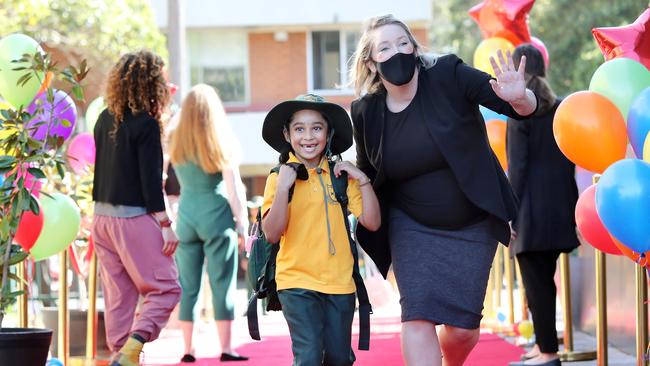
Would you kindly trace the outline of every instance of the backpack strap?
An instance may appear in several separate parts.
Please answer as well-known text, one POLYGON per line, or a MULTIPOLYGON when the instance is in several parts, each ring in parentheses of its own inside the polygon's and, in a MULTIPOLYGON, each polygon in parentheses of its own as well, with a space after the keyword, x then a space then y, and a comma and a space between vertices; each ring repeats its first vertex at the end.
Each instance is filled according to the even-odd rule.
POLYGON ((332 184, 337 201, 339 202, 343 213, 343 217, 354 261, 353 266, 353 279, 355 283, 356 291, 359 304, 359 337, 358 350, 369 350, 370 326, 370 314, 372 314, 372 310, 367 291, 364 284, 363 279, 360 274, 359 266, 357 245, 351 235, 350 224, 347 218, 349 214, 348 207, 348 198, 347 194, 348 176, 347 172, 343 172, 338 178, 333 174, 333 170, 335 163, 330 161, 329 164, 332 184))

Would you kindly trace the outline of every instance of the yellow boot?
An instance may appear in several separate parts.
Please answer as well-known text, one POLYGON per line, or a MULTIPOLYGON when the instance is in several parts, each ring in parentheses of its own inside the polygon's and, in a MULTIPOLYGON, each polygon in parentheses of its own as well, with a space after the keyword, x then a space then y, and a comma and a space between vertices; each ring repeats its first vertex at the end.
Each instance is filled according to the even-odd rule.
POLYGON ((120 349, 119 354, 118 360, 114 362, 109 366, 140 366, 139 358, 140 360, 140 354, 144 345, 145 344, 138 340, 133 337, 129 337, 123 347, 120 349))

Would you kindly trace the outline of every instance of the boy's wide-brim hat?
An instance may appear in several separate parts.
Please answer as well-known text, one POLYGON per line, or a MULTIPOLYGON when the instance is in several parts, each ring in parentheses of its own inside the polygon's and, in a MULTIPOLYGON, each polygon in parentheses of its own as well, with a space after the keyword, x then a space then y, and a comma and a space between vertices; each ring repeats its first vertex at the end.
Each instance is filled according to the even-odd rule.
POLYGON ((306 94, 296 97, 295 99, 283 102, 275 106, 267 115, 264 121, 262 132, 263 139, 274 149, 279 152, 286 152, 290 144, 286 141, 283 131, 288 125, 288 121, 295 112, 306 109, 318 111, 322 113, 328 121, 330 130, 334 128, 334 132, 330 148, 332 154, 336 155, 342 153, 352 146, 353 139, 352 126, 348 113, 340 106, 333 103, 327 102, 320 96, 312 94, 306 94))

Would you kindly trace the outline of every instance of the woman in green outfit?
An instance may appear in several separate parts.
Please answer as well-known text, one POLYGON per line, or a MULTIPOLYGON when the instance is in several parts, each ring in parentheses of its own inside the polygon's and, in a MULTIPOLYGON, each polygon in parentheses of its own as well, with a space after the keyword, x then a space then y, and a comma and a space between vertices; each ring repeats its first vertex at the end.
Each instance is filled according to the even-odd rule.
POLYGON ((194 309, 200 289, 204 261, 206 261, 216 323, 221 345, 221 361, 242 361, 248 359, 234 353, 231 344, 231 327, 234 316, 234 302, 238 249, 238 242, 243 245, 248 226, 245 192, 238 170, 238 143, 229 126, 221 100, 213 88, 206 85, 194 86, 183 101, 178 125, 171 136, 170 147, 170 157, 180 183, 181 190, 176 229, 180 242, 176 257, 182 291, 179 315, 185 343, 185 353, 180 362, 194 362, 192 340, 194 309))

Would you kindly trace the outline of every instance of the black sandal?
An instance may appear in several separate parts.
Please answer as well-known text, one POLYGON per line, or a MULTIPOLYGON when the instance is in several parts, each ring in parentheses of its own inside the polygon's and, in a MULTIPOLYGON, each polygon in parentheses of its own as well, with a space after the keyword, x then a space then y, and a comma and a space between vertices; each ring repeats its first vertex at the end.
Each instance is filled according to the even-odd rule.
POLYGON ((222 353, 220 357, 220 361, 224 362, 231 361, 246 361, 250 358, 242 356, 230 354, 228 353, 222 353))
POLYGON ((182 363, 192 363, 196 362, 196 358, 193 355, 189 354, 184 354, 180 361, 182 363))

